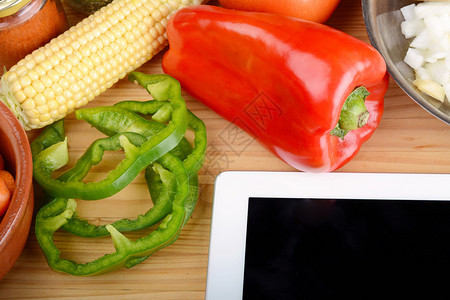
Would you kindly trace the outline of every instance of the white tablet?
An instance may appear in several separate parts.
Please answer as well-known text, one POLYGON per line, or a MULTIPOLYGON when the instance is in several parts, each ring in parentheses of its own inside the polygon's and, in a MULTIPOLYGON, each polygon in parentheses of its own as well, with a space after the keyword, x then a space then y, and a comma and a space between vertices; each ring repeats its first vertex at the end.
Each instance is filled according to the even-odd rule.
POLYGON ((231 171, 220 174, 216 179, 214 196, 206 292, 206 299, 212 300, 225 299, 327 299, 339 297, 343 299, 364 299, 378 297, 385 299, 389 295, 400 295, 405 299, 422 291, 444 292, 448 296, 448 273, 450 269, 450 194, 450 174, 369 174, 339 173, 315 174, 292 172, 251 172, 231 171))

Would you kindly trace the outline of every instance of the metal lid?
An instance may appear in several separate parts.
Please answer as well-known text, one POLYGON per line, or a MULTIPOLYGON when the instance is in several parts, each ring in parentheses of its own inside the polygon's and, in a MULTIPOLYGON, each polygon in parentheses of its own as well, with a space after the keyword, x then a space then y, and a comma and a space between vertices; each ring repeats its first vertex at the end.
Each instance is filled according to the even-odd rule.
POLYGON ((32 1, 30 0, 2 0, 4 1, 0 1, 0 18, 12 15, 18 11, 23 7, 30 2, 32 1))

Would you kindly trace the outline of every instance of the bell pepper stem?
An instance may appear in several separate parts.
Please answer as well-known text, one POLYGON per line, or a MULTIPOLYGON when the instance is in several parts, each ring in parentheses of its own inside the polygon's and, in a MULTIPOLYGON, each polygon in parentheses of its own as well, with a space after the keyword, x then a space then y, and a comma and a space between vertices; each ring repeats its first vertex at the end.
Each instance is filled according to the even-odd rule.
POLYGON ((368 90, 364 86, 360 86, 353 91, 348 97, 345 102, 342 108, 338 122, 336 126, 331 132, 330 134, 338 137, 344 139, 345 135, 352 130, 360 128, 367 124, 370 115, 364 103, 366 98, 369 94, 368 90))

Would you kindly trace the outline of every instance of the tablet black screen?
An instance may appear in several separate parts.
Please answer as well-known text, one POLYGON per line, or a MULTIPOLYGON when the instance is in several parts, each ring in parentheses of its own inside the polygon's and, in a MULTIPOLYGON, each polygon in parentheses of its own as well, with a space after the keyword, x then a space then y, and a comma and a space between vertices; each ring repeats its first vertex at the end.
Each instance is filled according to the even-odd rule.
POLYGON ((249 198, 249 205, 243 293, 245 299, 330 299, 338 296, 344 299, 365 299, 377 297, 388 299, 399 295, 403 300, 407 297, 438 293, 447 298, 450 291, 448 283, 450 268, 450 203, 446 201, 386 200, 354 200, 249 198))

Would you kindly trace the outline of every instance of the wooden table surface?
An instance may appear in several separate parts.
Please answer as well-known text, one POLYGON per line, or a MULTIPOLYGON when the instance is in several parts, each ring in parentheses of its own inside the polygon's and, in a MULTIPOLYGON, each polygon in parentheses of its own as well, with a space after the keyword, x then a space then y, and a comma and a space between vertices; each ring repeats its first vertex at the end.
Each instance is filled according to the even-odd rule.
MULTIPOLYGON (((184 92, 188 107, 206 123, 208 134, 208 149, 205 164, 200 173, 201 195, 192 217, 175 243, 163 249, 141 264, 131 269, 124 269, 94 277, 81 278, 55 272, 49 268, 36 240, 33 225, 27 243, 18 261, 4 279, 0 281, 0 299, 51 298, 84 298, 107 299, 119 298, 146 299, 202 299, 205 295, 205 290, 214 180, 220 172, 227 170, 295 171, 266 150, 244 132, 239 130, 184 92)), ((414 102, 392 81, 385 98, 385 112, 380 126, 370 140, 364 144, 358 155, 337 172, 398 172, 421 173, 450 173, 450 127, 423 110, 414 102)), ((80 215, 98 224, 103 224, 125 217, 132 217, 145 212, 151 205, 142 175, 123 191, 108 199, 88 202, 79 201, 78 210, 80 215)), ((83 262, 89 261, 114 250, 109 238, 94 241, 80 238, 61 232, 56 234, 55 240, 64 257, 83 262)), ((327 24, 368 42, 359 0, 343 0, 327 24)), ((93 139, 100 136, 93 128, 69 115, 66 125, 70 151, 70 159, 75 161, 93 139)), ((126 80, 122 80, 87 106, 109 105, 122 100, 133 99, 139 100, 148 99, 146 92, 141 88, 130 83, 126 80)), ((160 73, 161 53, 138 70, 143 72, 160 73)), ((94 169, 94 174, 103 175, 111 166, 118 154, 107 154, 104 162, 94 169)), ((73 24, 81 19, 81 15, 66 7, 69 21, 73 24)), ((36 207, 41 206, 41 198, 36 194, 36 207)), ((37 131, 29 133, 30 139, 35 138, 37 131)))

